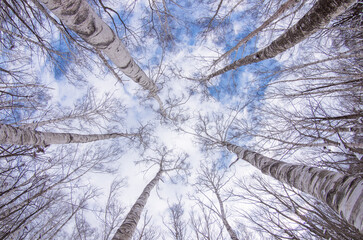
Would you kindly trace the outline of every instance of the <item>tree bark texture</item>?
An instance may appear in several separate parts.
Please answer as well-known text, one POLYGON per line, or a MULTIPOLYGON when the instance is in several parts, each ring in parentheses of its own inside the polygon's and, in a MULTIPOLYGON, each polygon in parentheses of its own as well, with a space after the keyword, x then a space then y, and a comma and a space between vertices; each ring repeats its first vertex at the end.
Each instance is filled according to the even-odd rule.
POLYGON ((214 77, 222 74, 230 70, 246 65, 259 62, 263 60, 270 59, 292 47, 310 36, 327 24, 334 18, 344 12, 357 1, 355 0, 318 0, 314 6, 293 26, 275 40, 270 45, 255 53, 242 58, 223 68, 207 76, 206 81, 214 77))
POLYGON ((157 174, 155 176, 147 185, 135 203, 132 207, 121 225, 113 237, 112 240, 131 240, 133 235, 135 231, 143 210, 146 204, 152 190, 156 185, 159 181, 163 172, 162 170, 159 170, 157 174))
POLYGON ((69 133, 61 133, 45 132, 41 132, 29 129, 19 128, 14 127, 10 125, 0 124, 0 144, 28 145, 49 146, 47 145, 56 144, 81 143, 85 143, 89 142, 120 137, 127 137, 133 135, 131 134, 114 133, 110 134, 93 134, 85 135, 69 133))
POLYGON ((158 87, 155 84, 135 62, 121 41, 121 40, 115 33, 95 12, 91 7, 86 0, 39 0, 68 27, 80 36, 85 41, 97 49, 103 51, 117 67, 121 69, 123 73, 142 86, 144 89, 149 91, 151 96, 159 98, 157 96, 158 87))
POLYGON ((225 53, 214 62, 215 65, 227 57, 233 52, 237 50, 241 46, 249 41, 259 33, 266 27, 269 25, 287 10, 291 8, 296 5, 299 1, 300 0, 288 0, 288 1, 281 5, 281 7, 269 18, 258 27, 241 40, 231 49, 225 53))
POLYGON ((352 225, 356 227, 363 234, 363 178, 356 175, 345 175, 340 173, 302 165, 291 164, 281 161, 275 160, 257 153, 229 143, 225 143, 226 147, 240 158, 248 162, 260 170, 265 174, 290 185, 300 190, 313 196, 327 204, 352 225))

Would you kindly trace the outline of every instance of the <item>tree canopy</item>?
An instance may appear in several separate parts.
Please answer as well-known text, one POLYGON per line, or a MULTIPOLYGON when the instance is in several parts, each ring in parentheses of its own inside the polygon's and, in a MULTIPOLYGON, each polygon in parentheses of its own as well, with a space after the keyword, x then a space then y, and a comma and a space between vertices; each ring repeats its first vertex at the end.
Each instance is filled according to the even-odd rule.
POLYGON ((1 0, 0 8, 0 239, 209 239, 363 239, 363 198, 362 21, 363 2, 359 0, 267 0, 258 1, 238 0, 199 0, 195 1, 153 0, 31 0, 1 0))

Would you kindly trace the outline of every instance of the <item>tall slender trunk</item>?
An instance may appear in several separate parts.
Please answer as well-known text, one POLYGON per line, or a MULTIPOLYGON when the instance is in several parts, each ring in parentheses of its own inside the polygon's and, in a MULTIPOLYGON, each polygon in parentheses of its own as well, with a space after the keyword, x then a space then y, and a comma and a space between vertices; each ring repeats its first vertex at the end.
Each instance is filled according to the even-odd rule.
POLYGON ((363 117, 363 112, 359 112, 359 113, 352 114, 339 116, 329 117, 331 116, 327 117, 316 117, 306 118, 309 119, 317 120, 321 121, 326 120, 324 121, 335 120, 341 120, 354 119, 358 119, 362 117, 363 117))
POLYGON ((290 185, 304 192, 309 194, 326 203, 352 225, 356 227, 359 231, 363 233, 363 178, 355 175, 347 175, 331 171, 303 165, 290 164, 282 161, 275 160, 244 148, 228 143, 224 143, 228 150, 234 153, 240 158, 248 162, 260 170, 265 174, 290 185))
POLYGON ((39 0, 68 27, 80 36, 85 41, 97 49, 102 51, 122 72, 144 88, 144 89, 149 91, 150 95, 159 103, 161 112, 164 111, 162 103, 158 95, 157 96, 158 89, 156 85, 144 72, 133 59, 117 35, 95 12, 91 7, 86 0, 39 0))
POLYGON ((218 200, 219 206, 221 212, 220 217, 223 223, 226 228, 226 229, 232 240, 239 240, 235 232, 231 226, 230 225, 227 219, 224 208, 223 202, 217 189, 215 187, 214 192, 218 200))
POLYGON ((14 127, 10 125, 0 124, 0 144, 28 145, 34 145, 45 146, 53 144, 83 143, 107 139, 122 137, 129 137, 135 135, 133 134, 114 133, 110 134, 93 134, 85 135, 69 133, 63 133, 43 132, 27 129, 14 127))
POLYGON ((242 58, 223 68, 207 76, 206 81, 214 77, 222 74, 230 70, 246 65, 259 62, 274 57, 299 43, 313 34, 328 23, 334 18, 344 12, 357 1, 355 0, 318 0, 314 6, 293 26, 275 40, 269 45, 263 49, 255 53, 242 58))
POLYGON ((259 33, 266 27, 269 25, 287 10, 292 7, 296 5, 299 1, 300 0, 288 0, 288 1, 281 5, 279 9, 269 18, 258 27, 241 40, 231 49, 225 53, 214 62, 214 65, 218 63, 227 57, 234 51, 235 51, 244 44, 251 40, 254 37, 259 33))
POLYGON ((132 237, 136 229, 139 220, 145 205, 146 205, 148 199, 151 191, 159 181, 163 172, 161 169, 160 169, 153 179, 148 183, 139 197, 135 203, 132 207, 121 225, 113 237, 112 240, 130 240, 132 237))

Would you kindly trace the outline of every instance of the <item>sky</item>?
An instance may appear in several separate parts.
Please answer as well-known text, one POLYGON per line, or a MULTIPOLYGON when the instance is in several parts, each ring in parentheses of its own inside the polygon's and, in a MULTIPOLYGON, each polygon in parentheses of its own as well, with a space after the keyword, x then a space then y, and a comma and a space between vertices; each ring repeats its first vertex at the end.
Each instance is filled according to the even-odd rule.
MULTIPOLYGON (((194 2, 177 2, 184 7, 182 9, 172 4, 171 10, 176 19, 169 18, 170 28, 177 28, 171 31, 174 37, 173 45, 164 52, 165 56, 161 66, 166 68, 164 75, 160 81, 166 81, 160 94, 162 99, 167 99, 170 92, 177 97, 188 94, 187 89, 196 85, 195 83, 178 77, 167 77, 172 74, 168 68, 174 67, 180 70, 183 75, 190 76, 203 74, 208 71, 205 67, 221 53, 228 49, 257 25, 258 19, 253 14, 247 13, 244 17, 248 4, 240 4, 229 18, 225 31, 224 27, 218 31, 202 36, 203 27, 197 25, 198 19, 207 16, 211 16, 207 9, 215 9, 216 5, 212 4, 201 10, 195 11, 194 2), (238 19, 242 17, 249 23, 245 24, 238 19), (188 24, 186 29, 182 24, 188 24)), ((195 208, 195 202, 189 200, 188 195, 194 195, 194 190, 191 185, 196 179, 196 173, 202 161, 218 161, 225 169, 236 157, 221 150, 214 151, 213 155, 205 156, 193 136, 174 131, 171 126, 165 126, 155 121, 158 117, 155 111, 149 111, 147 104, 152 104, 154 109, 158 108, 151 99, 144 102, 136 97, 140 92, 139 87, 135 83, 128 81, 121 85, 117 83, 113 77, 108 74, 101 79, 91 76, 87 83, 93 85, 99 94, 106 92, 114 92, 113 95, 121 100, 128 110, 125 122, 126 126, 135 127, 139 121, 144 123, 151 122, 156 126, 153 133, 154 137, 169 148, 185 152, 189 155, 189 161, 191 165, 191 175, 188 180, 190 184, 180 183, 174 184, 166 177, 164 182, 158 184, 157 192, 153 190, 146 207, 154 222, 159 226, 167 214, 168 203, 176 202, 178 197, 182 197, 187 217, 189 209, 195 208)), ((254 66, 241 68, 223 75, 212 81, 207 89, 212 98, 207 101, 201 102, 200 92, 192 96, 185 105, 188 115, 228 112, 226 106, 231 107, 238 102, 243 102, 255 95, 255 99, 244 113, 248 117, 253 114, 253 107, 263 96, 265 89, 261 86, 271 80, 267 78, 252 85, 244 78, 255 77, 254 71, 261 70, 270 70, 278 66, 278 62, 274 60, 269 60, 254 66), (238 98, 232 102, 233 97, 238 98), (224 87, 230 86, 230 90, 224 87)), ((120 201, 126 208, 130 207, 141 192, 143 188, 154 175, 157 170, 156 166, 145 173, 146 166, 142 165, 135 166, 134 162, 140 158, 136 150, 125 151, 118 162, 120 171, 114 176, 109 176, 89 174, 88 181, 106 191, 114 177, 127 177, 127 188, 122 190, 123 197, 120 201)), ((153 36, 141 37, 138 43, 132 42, 132 37, 127 40, 131 42, 127 47, 131 54, 147 73, 159 67, 161 56, 163 50, 153 36)), ((139 19, 145 15, 144 10, 148 8, 148 1, 138 1, 132 13, 125 22, 131 29, 141 30, 145 22, 139 19)), ((75 92, 79 91, 78 86, 72 91, 72 86, 61 80, 58 71, 54 69, 54 76, 57 82, 57 90, 62 102, 74 101, 75 92)), ((238 163, 231 170, 241 178, 246 177, 256 172, 252 167, 244 163, 238 163)), ((257 38, 253 38, 245 47, 244 56, 254 51, 258 44, 257 38)), ((228 1, 221 11, 223 17, 237 1, 228 1)), ((196 120, 191 119, 186 125, 191 132, 196 120)), ((242 57, 242 50, 232 54, 231 59, 242 57)), ((226 208, 229 214, 233 206, 227 204, 226 208)), ((103 203, 102 198, 95 201, 99 204, 103 203)), ((63 67, 67 68, 67 63, 63 62, 63 67)), ((232 214, 231 219, 239 217, 232 214)), ((95 67, 93 71, 101 71, 95 67)), ((118 13, 122 14, 122 7, 118 13)), ((238 143, 244 145, 248 143, 238 143)))
MULTIPOLYGON (((146 208, 156 226, 160 226, 161 233, 168 231, 163 224, 167 215, 168 204, 175 203, 181 196, 185 211, 185 219, 189 218, 189 211, 196 208, 196 203, 190 196, 196 195, 194 186, 202 163, 218 162, 221 171, 227 170, 229 175, 235 174, 236 178, 247 179, 253 185, 252 175, 262 175, 246 162, 239 161, 228 169, 229 164, 236 160, 235 156, 224 149, 214 147, 213 151, 204 151, 193 134, 199 121, 197 116, 221 116, 225 125, 230 121, 232 115, 238 112, 236 119, 252 124, 260 117, 255 110, 265 104, 264 95, 269 92, 268 84, 276 80, 277 75, 269 75, 274 71, 278 71, 294 58, 298 60, 310 55, 301 44, 273 59, 242 67, 217 77, 204 84, 197 80, 237 59, 261 49, 282 32, 284 28, 296 22, 311 7, 311 1, 306 1, 305 5, 294 13, 275 23, 225 60, 212 67, 213 61, 236 44, 241 39, 258 26, 270 14, 277 8, 278 4, 258 6, 259 14, 251 8, 256 7, 254 1, 244 1, 236 0, 224 1, 216 19, 225 21, 213 21, 210 26, 217 26, 214 30, 206 32, 205 29, 218 6, 219 1, 168 1, 168 19, 158 13, 151 14, 149 5, 151 1, 141 0, 139 1, 104 1, 105 4, 119 13, 123 23, 111 11, 118 28, 119 36, 132 56, 149 77, 155 80, 161 89, 159 94, 162 101, 181 99, 186 102, 172 111, 181 111, 188 119, 179 131, 171 124, 166 124, 159 116, 157 103, 139 86, 116 69, 123 82, 121 84, 94 54, 84 57, 85 53, 80 53, 66 40, 62 37, 54 26, 50 28, 52 33, 49 39, 49 44, 62 54, 46 55, 38 50, 31 56, 34 66, 32 70, 41 83, 49 87, 49 96, 48 107, 57 106, 61 109, 72 109, 91 88, 96 102, 107 95, 121 103, 123 110, 118 113, 114 111, 110 122, 101 119, 96 120, 101 127, 88 126, 84 128, 77 121, 71 122, 77 133, 103 133, 113 131, 133 132, 141 125, 149 126, 154 143, 150 146, 157 149, 162 145, 179 153, 187 153, 190 166, 190 176, 185 180, 174 183, 166 176, 151 193, 146 208), (173 41, 163 43, 162 38, 169 37, 161 27, 167 26, 173 41)), ((134 164, 146 156, 155 156, 155 152, 133 144, 123 138, 78 146, 80 152, 96 147, 115 147, 121 152, 110 165, 116 171, 112 174, 98 173, 93 170, 82 177, 81 182, 97 187, 99 195, 90 200, 87 209, 97 209, 105 205, 107 198, 107 192, 113 180, 125 178, 126 185, 121 189, 119 203, 128 211, 145 186, 153 177, 158 170, 155 166, 149 169, 150 164, 134 164)), ((228 201, 225 206, 233 228, 237 228, 237 221, 240 217, 236 209, 250 209, 250 205, 236 201, 228 201)), ((232 141, 242 146, 253 147, 262 140, 246 136, 232 141)), ((99 221, 91 211, 87 211, 87 217, 93 228, 99 226, 99 221)), ((112 21, 106 12, 100 11, 101 18, 112 27, 112 21)), ((51 131, 64 131, 67 126, 60 128, 50 126, 41 129, 51 131)), ((288 107, 286 103, 274 99, 276 105, 288 107)), ((233 189, 235 182, 231 180, 225 189, 233 189)), ((162 1, 154 1, 158 4, 152 8, 162 8, 162 1)), ((275 152, 266 150, 265 155, 276 156, 275 152)), ((265 142, 263 147, 274 146, 274 142, 265 142)), ((319 52, 313 57, 317 59, 325 57, 319 52)), ((254 239, 263 238, 256 233, 254 239)), ((44 35, 49 30, 45 26, 44 35)), ((58 146, 50 146, 51 151, 58 146)), ((25 46, 23 51, 28 54, 27 50, 25 46)), ((302 155, 297 152, 297 158, 302 155)), ((247 229, 251 225, 246 223, 247 229)))
MULTIPOLYGON (((155 139, 169 148, 188 153, 191 167, 188 185, 182 182, 174 184, 167 177, 158 186, 157 192, 153 190, 146 207, 155 224, 160 225, 167 214, 168 203, 175 203, 180 196, 185 206, 185 218, 189 216, 189 209, 195 208, 195 202, 189 200, 188 195, 194 195, 194 190, 191 184, 196 180, 196 173, 202 161, 218 161, 224 169, 236 158, 232 155, 220 150, 206 156, 201 150, 194 136, 175 131, 172 126, 165 126, 157 121, 159 115, 149 108, 149 103, 156 109, 155 101, 149 100, 145 101, 136 96, 144 94, 135 83, 122 76, 126 81, 122 84, 117 83, 115 78, 109 73, 100 78, 96 76, 106 70, 99 66, 92 66, 92 72, 87 75, 87 87, 92 86, 100 97, 107 92, 112 92, 113 96, 119 99, 127 108, 124 124, 124 129, 137 127, 138 122, 146 123, 150 122, 156 126, 153 133, 155 139)), ((241 15, 248 5, 239 5, 228 21, 226 35, 218 36, 218 32, 201 36, 202 27, 197 24, 199 18, 212 15, 207 8, 215 9, 215 5, 206 6, 206 10, 194 11, 195 2, 178 2, 184 9, 173 5, 170 9, 177 20, 170 18, 170 28, 177 28, 172 32, 174 39, 173 45, 164 52, 165 56, 161 66, 166 68, 163 78, 167 78, 171 71, 167 68, 174 67, 187 76, 199 75, 204 72, 209 63, 221 53, 229 49, 236 41, 226 41, 226 39, 239 39, 248 33, 254 26, 250 25, 246 30, 241 31, 246 25, 241 23, 233 24, 241 15), (188 28, 183 27, 186 22, 188 28)), ((201 89, 192 81, 185 80, 180 77, 172 77, 160 80, 165 82, 163 89, 160 94, 162 99, 167 99, 170 92, 177 97, 188 95, 187 89, 193 87, 197 92, 189 98, 185 106, 188 115, 203 114, 218 112, 224 112, 226 104, 236 95, 235 103, 244 101, 256 92, 259 95, 263 95, 263 90, 257 90, 258 86, 248 86, 244 78, 254 75, 247 67, 233 72, 233 80, 230 73, 225 74, 220 78, 212 81, 217 84, 210 84, 207 89, 212 98, 207 101, 201 102, 201 89), (237 82, 231 91, 222 91, 217 94, 214 89, 233 84, 232 81, 237 82), (248 89, 243 91, 248 95, 244 96, 237 92, 247 87, 248 89)), ((86 180, 106 193, 113 179, 123 177, 127 178, 127 186, 122 191, 120 202, 128 209, 134 202, 150 179, 156 174, 156 166, 145 173, 146 165, 135 165, 135 161, 139 160, 140 154, 138 150, 132 149, 125 151, 115 165, 119 167, 117 174, 111 175, 89 173, 86 180)), ((52 101, 69 106, 85 91, 85 87, 73 86, 66 78, 60 70, 66 71, 71 64, 67 58, 56 57, 56 61, 61 67, 56 66, 43 73, 56 80, 50 83, 54 88, 52 101)), ((138 43, 132 42, 133 38, 129 36, 126 43, 131 42, 127 47, 131 54, 147 74, 154 74, 158 69, 163 50, 153 36, 140 37, 138 43)), ((143 13, 148 7, 148 1, 138 1, 131 15, 126 19, 125 24, 136 31, 141 31, 144 21, 139 19, 147 14, 143 13)), ((244 163, 238 163, 231 171, 238 172, 239 177, 249 176, 256 170, 244 163)), ((60 51, 67 55, 69 50, 65 45, 64 40, 56 36, 52 44, 60 51)), ((253 49, 256 44, 255 38, 246 46, 245 55, 254 51, 253 49)), ((107 194, 102 194, 98 199, 94 199, 94 207, 105 202, 107 194)), ((221 10, 225 15, 235 2, 230 0, 221 10)), ((190 119, 186 125, 188 131, 193 131, 196 119, 190 119)), ((256 21, 250 13, 246 18, 250 22, 256 21)), ((233 54, 232 58, 241 57, 241 50, 237 54, 233 54)), ((104 14, 105 19, 111 25, 110 19, 104 14)), ((123 14, 121 5, 118 13, 123 14)), ((261 67, 266 68, 265 63, 261 63, 261 67)), ((228 213, 230 207, 226 206, 228 213)), ((253 112, 252 107, 248 111, 253 112)))

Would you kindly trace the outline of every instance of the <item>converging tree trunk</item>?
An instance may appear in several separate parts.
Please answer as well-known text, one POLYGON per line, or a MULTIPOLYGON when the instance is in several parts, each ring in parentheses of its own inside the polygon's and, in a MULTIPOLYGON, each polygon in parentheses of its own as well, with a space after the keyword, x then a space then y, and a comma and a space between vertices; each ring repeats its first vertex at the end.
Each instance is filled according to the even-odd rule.
POLYGON ((44 5, 62 21, 62 23, 79 35, 82 39, 97 49, 103 51, 104 54, 109 57, 112 62, 126 75, 145 89, 149 91, 150 95, 157 100, 160 106, 160 109, 163 113, 163 106, 161 101, 157 94, 158 90, 157 86, 155 84, 135 62, 117 35, 95 12, 91 7, 86 0, 64 0, 60 1, 56 0, 40 0, 44 5))
POLYGON ((286 11, 296 5, 299 1, 300 0, 288 0, 288 1, 281 5, 279 9, 270 17, 257 28, 254 30, 241 40, 232 48, 216 60, 214 61, 214 65, 218 63, 227 57, 233 52, 235 51, 244 44, 248 42, 265 28, 269 25, 286 11))
POLYGON ((223 201, 220 195, 218 190, 215 187, 214 192, 218 200, 220 211, 220 217, 222 221, 224 226, 225 226, 228 233, 232 240, 239 240, 235 232, 229 223, 226 216, 226 213, 225 213, 223 201))
POLYGON ((199 175, 195 184, 195 189, 205 197, 208 203, 204 203, 204 200, 198 198, 195 198, 199 204, 203 205, 211 210, 216 213, 222 222, 232 240, 239 240, 236 233, 230 224, 227 218, 227 213, 224 205, 228 198, 223 198, 222 193, 225 186, 230 182, 231 178, 227 176, 227 171, 221 170, 217 163, 212 163, 212 165, 210 166, 201 165, 199 175), (206 197, 205 192, 211 191, 217 199, 218 203, 217 205, 212 198, 206 197))
POLYGON ((270 45, 255 53, 242 58, 223 68, 207 76, 205 80, 208 80, 214 77, 222 74, 230 70, 246 65, 259 62, 274 57, 299 43, 313 34, 328 23, 334 18, 344 12, 357 1, 355 0, 318 0, 314 6, 293 26, 275 40, 270 45))
POLYGON ((234 153, 241 159, 245 160, 257 168, 263 173, 292 186, 319 199, 327 204, 352 225, 356 227, 361 232, 363 232, 363 181, 362 177, 351 175, 345 175, 340 173, 302 165, 291 164, 281 161, 275 160, 257 153, 227 142, 224 143, 228 150, 234 153))
POLYGON ((136 134, 113 133, 109 134, 91 134, 85 135, 69 133, 63 133, 43 132, 27 129, 12 127, 14 126, 4 124, 0 124, 0 144, 28 145, 47 146, 53 144, 83 143, 91 142, 95 141, 108 139, 122 137, 131 137, 136 134))
POLYGON ((164 170, 160 169, 153 179, 148 183, 139 197, 135 203, 132 207, 121 225, 113 237, 112 240, 128 240, 132 239, 132 237, 136 229, 139 219, 146 204, 152 190, 156 185, 159 181, 164 170))

